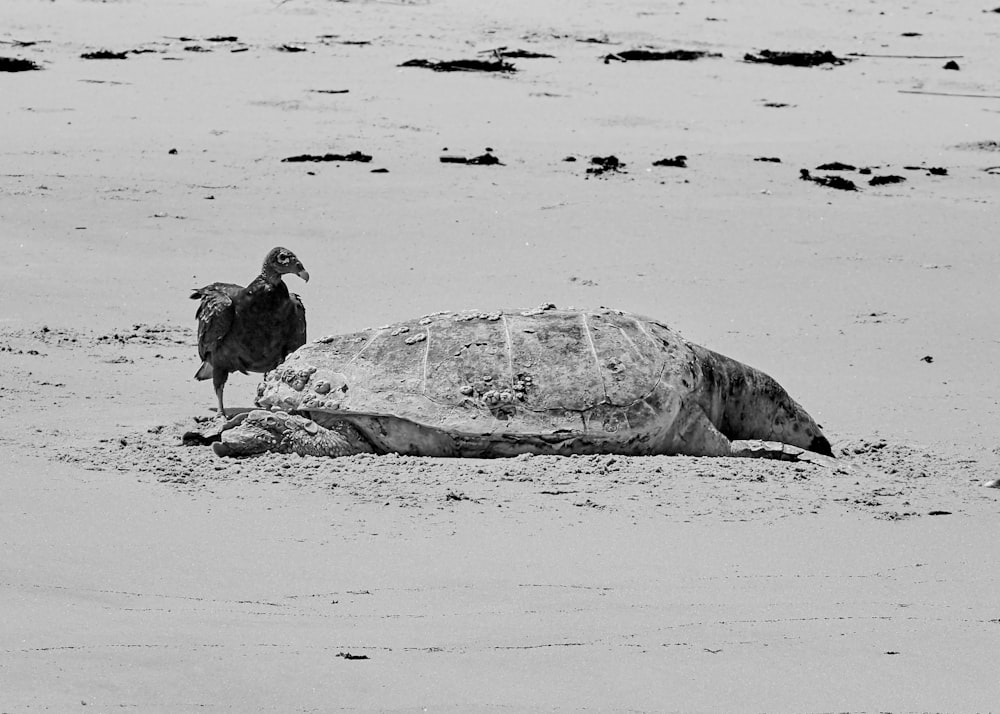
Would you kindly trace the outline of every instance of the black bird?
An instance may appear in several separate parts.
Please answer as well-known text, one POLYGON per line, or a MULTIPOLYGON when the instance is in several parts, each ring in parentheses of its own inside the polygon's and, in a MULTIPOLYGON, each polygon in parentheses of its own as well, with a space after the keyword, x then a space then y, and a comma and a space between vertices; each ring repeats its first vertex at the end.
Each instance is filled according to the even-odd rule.
POLYGON ((194 377, 199 380, 212 379, 218 402, 219 413, 224 417, 223 390, 229 374, 233 372, 265 372, 274 368, 290 353, 306 342, 306 324, 305 309, 299 296, 290 292, 280 276, 293 273, 308 282, 309 274, 295 255, 285 248, 275 247, 266 256, 260 273, 246 288, 233 284, 216 282, 193 291, 190 299, 201 299, 197 312, 199 357, 204 361, 194 377))

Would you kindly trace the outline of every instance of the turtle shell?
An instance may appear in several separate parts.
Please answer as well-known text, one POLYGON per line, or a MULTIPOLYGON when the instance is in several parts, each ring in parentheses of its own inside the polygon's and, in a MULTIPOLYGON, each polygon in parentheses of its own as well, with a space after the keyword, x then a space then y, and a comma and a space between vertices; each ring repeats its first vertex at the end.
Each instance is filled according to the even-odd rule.
POLYGON ((656 453, 654 442, 668 434, 683 404, 701 382, 700 366, 690 343, 661 322, 614 310, 562 310, 546 306, 530 310, 444 312, 363 332, 321 338, 298 349, 264 379, 258 395, 258 406, 306 413, 320 424, 348 419, 381 450, 428 455, 506 455, 530 451, 536 453, 656 453))

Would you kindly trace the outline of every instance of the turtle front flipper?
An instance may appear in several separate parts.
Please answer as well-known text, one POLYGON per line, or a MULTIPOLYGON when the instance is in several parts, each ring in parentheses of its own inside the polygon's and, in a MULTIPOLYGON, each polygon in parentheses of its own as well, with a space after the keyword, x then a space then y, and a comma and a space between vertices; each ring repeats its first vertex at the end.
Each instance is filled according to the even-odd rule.
POLYGON ((325 428, 304 417, 277 411, 255 410, 227 422, 221 440, 211 445, 217 455, 234 457, 269 452, 332 457, 374 452, 372 445, 347 423, 332 428, 325 428))
POLYGON ((811 463, 838 472, 866 477, 876 475, 874 471, 845 459, 840 459, 820 453, 780 442, 754 439, 732 440, 731 456, 745 458, 765 458, 789 461, 811 463))

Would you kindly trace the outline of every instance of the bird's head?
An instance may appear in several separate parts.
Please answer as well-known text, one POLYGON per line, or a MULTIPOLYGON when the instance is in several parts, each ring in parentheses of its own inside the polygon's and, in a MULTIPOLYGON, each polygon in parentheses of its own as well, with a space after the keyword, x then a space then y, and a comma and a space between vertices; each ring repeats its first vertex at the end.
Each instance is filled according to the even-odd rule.
POLYGON ((300 261, 290 250, 282 247, 275 247, 268 254, 265 259, 263 266, 263 272, 265 275, 269 273, 278 275, 289 274, 295 274, 308 283, 309 278, 309 274, 300 261))

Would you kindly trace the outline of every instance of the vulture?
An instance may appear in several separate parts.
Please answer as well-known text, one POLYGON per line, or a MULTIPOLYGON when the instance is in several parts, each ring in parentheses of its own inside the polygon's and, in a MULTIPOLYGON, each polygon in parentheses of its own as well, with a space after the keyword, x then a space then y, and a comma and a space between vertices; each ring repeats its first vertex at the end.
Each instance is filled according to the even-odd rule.
POLYGON ((222 391, 231 372, 266 372, 276 367, 290 353, 306 343, 306 321, 304 305, 298 295, 290 293, 282 278, 283 274, 295 274, 308 283, 309 275, 298 258, 288 249, 276 246, 265 257, 260 274, 246 287, 234 284, 216 282, 194 290, 189 298, 201 301, 196 313, 198 324, 198 349, 202 364, 195 375, 196 380, 212 379, 218 402, 219 414, 225 417, 222 391))

